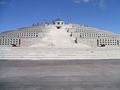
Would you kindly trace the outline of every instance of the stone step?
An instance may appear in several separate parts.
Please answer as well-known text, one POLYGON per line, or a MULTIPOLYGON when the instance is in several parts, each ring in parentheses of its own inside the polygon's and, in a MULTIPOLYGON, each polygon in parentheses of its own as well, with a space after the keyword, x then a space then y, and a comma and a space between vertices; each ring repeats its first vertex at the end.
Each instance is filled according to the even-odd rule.
POLYGON ((109 50, 105 49, 78 49, 74 48, 76 49, 72 48, 0 48, 0 59, 46 59, 44 58, 48 59, 52 59, 50 58, 55 59, 94 59, 99 58, 97 59, 104 58, 120 58, 120 50, 118 49, 109 50))

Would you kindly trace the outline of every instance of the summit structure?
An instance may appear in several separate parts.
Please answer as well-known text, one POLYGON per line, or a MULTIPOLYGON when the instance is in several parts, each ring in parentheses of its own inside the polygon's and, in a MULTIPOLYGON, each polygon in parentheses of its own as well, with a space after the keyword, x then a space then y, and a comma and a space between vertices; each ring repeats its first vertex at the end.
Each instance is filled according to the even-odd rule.
POLYGON ((83 48, 100 47, 120 47, 120 35, 118 34, 117 34, 103 30, 101 30, 94 28, 82 25, 70 24, 65 24, 63 20, 59 19, 57 19, 51 24, 39 24, 28 27, 22 28, 20 28, 16 30, 12 30, 0 33, 0 47, 33 47, 50 48, 83 48))

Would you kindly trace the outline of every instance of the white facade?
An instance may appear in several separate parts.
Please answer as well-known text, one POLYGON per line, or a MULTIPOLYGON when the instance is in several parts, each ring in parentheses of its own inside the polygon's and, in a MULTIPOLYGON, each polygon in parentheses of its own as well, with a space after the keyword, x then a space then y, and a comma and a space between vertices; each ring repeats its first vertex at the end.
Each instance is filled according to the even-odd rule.
POLYGON ((74 47, 81 47, 82 44, 86 45, 90 47, 120 47, 120 35, 110 32, 102 30, 100 30, 86 26, 71 24, 64 24, 64 21, 58 19, 54 21, 53 24, 47 25, 49 24, 42 24, 36 25, 29 27, 22 28, 15 30, 13 30, 5 32, 0 33, 0 46, 3 47, 30 47, 35 45, 40 46, 56 46, 61 47, 59 46, 65 47, 69 46, 74 47))
POLYGON ((53 20, 53 24, 58 28, 56 29, 62 29, 60 28, 64 25, 64 21, 63 21, 59 19, 58 19, 54 21, 53 20))

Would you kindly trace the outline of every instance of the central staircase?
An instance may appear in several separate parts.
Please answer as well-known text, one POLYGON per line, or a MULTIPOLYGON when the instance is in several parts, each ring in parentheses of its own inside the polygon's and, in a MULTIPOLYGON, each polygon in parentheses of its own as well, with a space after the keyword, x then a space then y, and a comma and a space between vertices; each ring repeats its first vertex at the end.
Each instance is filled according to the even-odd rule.
POLYGON ((43 45, 42 48, 43 46, 47 48, 48 48, 52 47, 50 48, 89 48, 87 45, 79 43, 77 45, 75 42, 75 38, 70 37, 70 35, 65 28, 65 27, 60 28, 62 29, 58 29, 54 26, 50 26, 49 29, 48 29, 46 34, 44 38, 42 38, 42 42, 43 43, 39 42, 34 45, 31 46, 34 47, 41 47, 41 45, 43 45))

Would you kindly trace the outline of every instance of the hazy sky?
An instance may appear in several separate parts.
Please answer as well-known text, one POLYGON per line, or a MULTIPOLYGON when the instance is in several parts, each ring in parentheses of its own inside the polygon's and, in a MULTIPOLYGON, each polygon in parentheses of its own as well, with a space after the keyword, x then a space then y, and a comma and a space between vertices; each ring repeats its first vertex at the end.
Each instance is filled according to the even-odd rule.
POLYGON ((67 24, 68 22, 68 18, 71 18, 71 23, 75 24, 79 24, 86 25, 100 29, 102 29, 118 33, 120 33, 120 0, 0 0, 0 32, 8 30, 10 30, 23 27, 30 26, 34 23, 40 23, 44 22, 44 19, 51 23, 52 21, 58 18, 61 18, 63 21, 64 19, 67 24))

